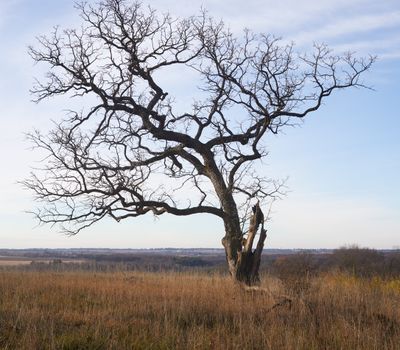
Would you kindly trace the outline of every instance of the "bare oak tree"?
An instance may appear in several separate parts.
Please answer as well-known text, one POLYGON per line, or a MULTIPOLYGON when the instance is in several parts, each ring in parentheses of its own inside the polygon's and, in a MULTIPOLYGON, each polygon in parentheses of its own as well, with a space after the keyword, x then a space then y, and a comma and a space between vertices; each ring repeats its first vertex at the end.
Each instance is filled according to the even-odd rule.
POLYGON ((43 204, 36 214, 42 223, 60 224, 71 235, 108 216, 118 221, 151 213, 157 216, 167 213, 182 216, 208 213, 224 221, 225 234, 222 240, 230 273, 234 279, 249 285, 259 282, 259 265, 266 235, 265 221, 268 215, 263 213, 262 207, 282 193, 282 182, 270 180, 257 173, 254 168, 266 154, 264 142, 267 135, 279 133, 281 129, 317 110, 325 99, 335 90, 363 86, 359 76, 370 68, 374 58, 360 59, 351 54, 336 56, 324 45, 316 45, 310 55, 297 54, 293 46, 267 35, 258 35, 246 30, 241 38, 235 37, 223 23, 215 21, 205 12, 187 19, 176 19, 136 3, 120 0, 105 0, 93 6, 84 3, 77 6, 83 21, 81 29, 54 30, 51 35, 40 37, 38 46, 29 48, 35 62, 44 62, 50 67, 46 78, 36 82, 33 91, 36 101, 59 95, 67 95, 83 99, 90 107, 79 111, 71 111, 46 136, 35 130, 30 136, 35 146, 47 153, 44 167, 34 172, 25 184, 43 204), (187 79, 193 79, 193 99, 188 110, 180 111, 186 102, 161 85, 164 75, 173 72, 187 87, 187 79))

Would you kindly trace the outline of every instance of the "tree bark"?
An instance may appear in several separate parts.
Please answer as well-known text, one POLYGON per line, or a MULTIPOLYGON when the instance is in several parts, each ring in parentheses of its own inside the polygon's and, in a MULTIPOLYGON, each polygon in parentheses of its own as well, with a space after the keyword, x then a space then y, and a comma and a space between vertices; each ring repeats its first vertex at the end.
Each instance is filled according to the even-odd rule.
POLYGON ((239 226, 235 225, 235 221, 228 218, 225 221, 225 226, 226 232, 225 236, 222 240, 222 243, 225 249, 226 257, 230 273, 234 281, 250 286, 259 284, 260 282, 259 270, 261 261, 261 257, 266 237, 266 231, 264 227, 264 216, 258 202, 253 208, 253 213, 250 221, 250 225, 247 239, 244 239, 244 233, 242 233, 239 226), (256 237, 259 227, 260 231, 256 247, 253 251, 253 247, 256 237))

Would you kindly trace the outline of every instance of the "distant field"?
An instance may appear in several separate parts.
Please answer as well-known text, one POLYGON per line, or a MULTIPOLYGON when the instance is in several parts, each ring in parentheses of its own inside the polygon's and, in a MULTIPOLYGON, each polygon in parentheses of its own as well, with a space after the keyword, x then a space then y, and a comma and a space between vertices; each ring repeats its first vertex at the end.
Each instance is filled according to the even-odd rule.
POLYGON ((12 260, 0 259, 0 266, 12 266, 27 265, 31 263, 31 260, 12 260))
MULTIPOLYGON (((4 257, 0 256, 0 267, 3 266, 18 266, 29 265, 33 263, 49 264, 54 262, 54 259, 31 259, 23 257, 4 257)), ((63 258, 62 263, 82 263, 86 262, 86 260, 78 259, 64 259, 63 258)))
POLYGON ((0 270, 0 349, 297 349, 399 349, 400 339, 400 278, 359 278, 348 274, 331 272, 312 277, 282 279, 264 275, 264 291, 251 292, 245 291, 232 283, 229 278, 205 273, 83 272, 60 272, 50 271, 32 272, 0 270))

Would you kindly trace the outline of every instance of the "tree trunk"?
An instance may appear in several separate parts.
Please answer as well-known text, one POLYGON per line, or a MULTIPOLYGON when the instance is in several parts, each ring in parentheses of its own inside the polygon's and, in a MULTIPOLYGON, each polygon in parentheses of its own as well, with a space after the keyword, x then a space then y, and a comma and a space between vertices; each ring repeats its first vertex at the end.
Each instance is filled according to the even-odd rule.
POLYGON ((249 228, 247 240, 244 239, 244 234, 241 230, 240 222, 236 204, 231 190, 227 188, 223 178, 216 164, 212 153, 202 154, 205 162, 205 170, 214 186, 216 194, 218 195, 224 214, 225 237, 221 240, 225 249, 226 257, 230 274, 235 281, 249 285, 257 284, 260 282, 259 273, 260 261, 266 235, 266 231, 264 228, 264 216, 260 207, 259 202, 254 206, 249 228), (260 236, 254 251, 253 246, 258 229, 261 226, 260 236))
POLYGON ((235 227, 234 223, 228 219, 225 222, 226 234, 222 241, 225 251, 230 274, 236 282, 242 283, 249 286, 260 284, 259 269, 261 260, 261 256, 266 236, 266 231, 264 228, 264 217, 258 202, 253 208, 253 213, 250 221, 250 225, 247 239, 244 239, 243 234, 240 229, 240 227, 235 227), (260 226, 260 233, 256 247, 253 251, 253 247, 257 232, 260 226))

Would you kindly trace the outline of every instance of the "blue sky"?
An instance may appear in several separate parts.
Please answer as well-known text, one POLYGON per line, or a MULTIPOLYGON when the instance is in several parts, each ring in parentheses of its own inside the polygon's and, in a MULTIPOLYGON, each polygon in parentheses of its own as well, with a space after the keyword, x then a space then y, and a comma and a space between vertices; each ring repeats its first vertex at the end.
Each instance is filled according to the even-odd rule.
MULTIPOLYGON (((282 1, 258 0, 239 1, 211 0, 197 2, 152 0, 152 7, 181 16, 193 14, 203 5, 214 17, 223 18, 237 34, 245 27, 261 32, 271 33, 294 42, 299 50, 307 50, 314 41, 326 43, 339 53, 350 50, 362 55, 377 54, 379 59, 365 79, 376 91, 357 89, 341 92, 326 101, 320 111, 309 116, 301 127, 286 129, 285 133, 268 139, 269 157, 265 159, 263 172, 268 175, 279 178, 289 177, 288 185, 290 190, 288 196, 274 206, 266 246, 276 248, 331 248, 353 243, 374 248, 392 248, 400 245, 400 116, 398 111, 400 71, 400 2, 396 0, 373 1, 368 0, 302 1, 286 0, 282 1)), ((50 124, 50 119, 60 119, 68 101, 64 99, 52 100, 36 105, 30 101, 29 89, 35 76, 41 76, 41 68, 34 65, 27 53, 27 45, 34 43, 35 36, 49 32, 54 25, 73 26, 80 24, 71 0, 0 0, 0 43, 2 50, 0 57, 0 116, 3 133, 0 142, 0 248, 47 247, 219 247, 224 227, 212 216, 197 216, 188 218, 162 217, 156 220, 150 216, 118 223, 106 221, 91 228, 74 237, 67 237, 47 226, 34 228, 37 223, 25 212, 33 207, 30 193, 23 190, 16 182, 26 177, 39 156, 30 151, 23 134, 35 127, 46 129, 50 124)))

